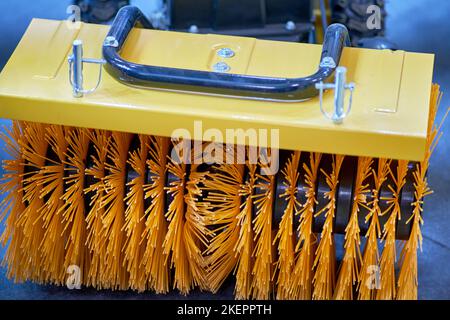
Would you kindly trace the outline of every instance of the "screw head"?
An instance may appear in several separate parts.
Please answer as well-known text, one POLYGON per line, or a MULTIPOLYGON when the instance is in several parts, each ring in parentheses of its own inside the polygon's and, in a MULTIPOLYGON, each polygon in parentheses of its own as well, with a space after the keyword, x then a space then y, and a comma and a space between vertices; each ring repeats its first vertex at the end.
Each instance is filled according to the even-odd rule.
POLYGON ((222 48, 217 51, 217 55, 223 58, 232 58, 235 54, 235 52, 230 48, 222 48))
POLYGON ((323 58, 320 64, 320 67, 327 68, 336 68, 336 63, 332 57, 328 57, 328 56, 323 58))
POLYGON ((191 25, 189 28, 189 32, 192 33, 198 33, 199 31, 198 27, 195 25, 191 25))
POLYGON ((287 21, 285 27, 286 30, 290 31, 294 31, 296 29, 296 25, 295 22, 291 21, 287 21))
POLYGON ((104 42, 104 46, 117 47, 118 47, 118 42, 115 37, 111 36, 107 36, 104 42))
POLYGON ((224 73, 230 71, 231 68, 230 67, 227 63, 223 62, 219 62, 213 65, 213 69, 215 72, 219 72, 224 73))

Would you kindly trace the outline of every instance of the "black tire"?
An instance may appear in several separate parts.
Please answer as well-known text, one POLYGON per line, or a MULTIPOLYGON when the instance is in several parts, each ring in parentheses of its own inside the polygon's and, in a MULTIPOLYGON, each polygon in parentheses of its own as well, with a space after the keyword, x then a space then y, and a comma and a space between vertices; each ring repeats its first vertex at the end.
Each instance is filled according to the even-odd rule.
POLYGON ((386 18, 385 4, 385 0, 331 0, 332 20, 335 23, 342 23, 348 27, 353 46, 356 46, 361 38, 383 37, 385 34, 385 16, 386 18), (377 5, 381 10, 381 14, 380 29, 368 29, 367 22, 372 13, 367 13, 367 8, 372 5, 377 5))
POLYGON ((79 6, 81 10, 81 20, 85 22, 94 23, 104 23, 109 21, 114 18, 118 10, 122 7, 129 4, 129 0, 74 0, 73 3, 79 6))

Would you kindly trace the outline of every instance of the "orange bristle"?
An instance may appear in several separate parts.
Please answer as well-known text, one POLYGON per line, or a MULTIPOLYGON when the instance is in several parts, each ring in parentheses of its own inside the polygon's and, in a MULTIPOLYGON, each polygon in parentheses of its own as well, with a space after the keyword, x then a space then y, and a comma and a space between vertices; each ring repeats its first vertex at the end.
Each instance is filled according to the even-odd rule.
POLYGON ((9 278, 13 278, 18 282, 24 282, 27 278, 27 272, 24 266, 24 262, 27 257, 28 253, 20 248, 25 236, 23 228, 18 222, 19 218, 23 213, 25 206, 22 201, 23 195, 23 188, 22 190, 24 168, 23 163, 23 154, 20 145, 23 144, 19 141, 24 138, 23 133, 24 125, 18 122, 13 122, 12 128, 5 127, 5 131, 1 133, 1 138, 5 143, 5 151, 11 159, 3 160, 3 176, 0 181, 0 193, 5 196, 0 205, 0 221, 4 222, 5 228, 3 233, 0 238, 3 247, 9 244, 6 251, 2 265, 7 267, 6 273, 9 278))
POLYGON ((86 285, 91 285, 99 289, 108 287, 103 280, 103 276, 106 271, 106 264, 105 260, 106 254, 106 239, 104 235, 104 229, 102 218, 105 213, 105 209, 102 205, 101 199, 105 196, 106 190, 104 182, 104 178, 106 174, 106 163, 111 134, 109 131, 99 130, 93 130, 88 133, 96 154, 91 155, 92 167, 86 168, 85 172, 86 176, 96 181, 84 190, 86 195, 92 195, 90 198, 90 210, 86 218, 87 235, 86 240, 86 244, 91 254, 91 262, 89 271, 86 280, 86 285))
POLYGON ((256 185, 256 172, 257 166, 246 160, 246 165, 248 172, 248 177, 239 191, 239 195, 245 199, 240 206, 240 211, 237 216, 238 224, 240 227, 240 235, 237 241, 234 249, 238 254, 238 259, 235 272, 236 278, 235 295, 237 299, 251 299, 251 286, 253 281, 252 272, 254 261, 253 255, 254 247, 254 235, 252 223, 252 217, 254 204, 253 199, 254 190, 256 185))
POLYGON ((22 200, 25 204, 25 208, 18 218, 17 223, 23 230, 23 240, 19 247, 26 253, 21 268, 23 268, 27 279, 31 279, 39 283, 45 282, 48 278, 48 273, 41 267, 43 259, 42 255, 41 244, 44 236, 43 221, 40 213, 41 209, 44 205, 44 199, 41 197, 42 185, 35 182, 42 180, 42 173, 41 168, 45 166, 45 160, 48 144, 45 138, 46 130, 46 125, 35 123, 25 123, 23 131, 23 136, 19 141, 23 156, 24 163, 22 165, 28 167, 30 171, 23 174, 23 196, 22 200))
POLYGON ((284 211, 279 227, 278 232, 274 240, 274 245, 277 240, 278 242, 278 255, 279 257, 276 266, 278 273, 276 298, 280 300, 290 298, 291 281, 292 273, 295 261, 295 242, 294 219, 295 215, 299 212, 300 204, 296 198, 297 192, 297 184, 299 177, 298 169, 300 157, 300 152, 293 152, 282 172, 285 180, 283 183, 286 187, 286 191, 280 195, 287 203, 286 209, 284 211))
MULTIPOLYGON (((257 211, 253 222, 254 226, 254 234, 255 246, 253 254, 255 257, 252 273, 253 277, 252 288, 252 297, 258 300, 269 299, 272 289, 272 279, 274 269, 272 265, 274 260, 273 248, 272 221, 273 206, 275 194, 275 175, 271 173, 269 169, 264 163, 268 163, 268 158, 264 158, 260 163, 261 174, 257 174, 257 179, 256 188, 262 192, 254 195, 254 201, 257 211)), ((268 157, 268 155, 261 155, 261 157, 268 157)))
POLYGON ((189 176, 186 176, 187 182, 186 182, 184 199, 185 203, 185 223, 183 232, 184 236, 184 242, 190 269, 192 273, 194 285, 198 286, 202 290, 208 290, 207 275, 207 268, 204 253, 209 245, 209 240, 211 236, 211 232, 207 226, 208 215, 205 215, 208 205, 200 201, 202 194, 201 187, 205 182, 207 171, 203 172, 199 170, 198 158, 202 156, 203 148, 197 150, 194 148, 189 176))
POLYGON ((315 214, 315 216, 319 216, 321 214, 325 214, 325 221, 321 235, 321 239, 317 249, 314 264, 315 271, 313 281, 314 286, 313 295, 313 299, 326 300, 332 299, 334 290, 336 266, 335 257, 335 244, 333 232, 333 223, 335 214, 337 197, 336 194, 339 181, 339 175, 345 156, 337 155, 332 157, 332 172, 329 174, 322 170, 322 173, 325 175, 327 184, 330 189, 325 195, 326 199, 329 201, 323 209, 315 214))
POLYGON ((68 171, 68 176, 64 178, 66 190, 62 198, 65 202, 63 207, 59 209, 59 213, 63 215, 64 231, 67 232, 68 238, 65 255, 64 268, 66 270, 72 265, 79 266, 81 273, 81 277, 88 273, 90 265, 90 254, 85 245, 87 236, 85 216, 87 215, 84 204, 85 170, 85 165, 90 141, 87 129, 75 129, 67 134, 68 147, 66 155, 67 157, 65 162, 66 166, 65 170, 68 171))
POLYGON ((322 154, 318 153, 311 153, 309 164, 304 163, 302 168, 306 171, 304 178, 306 185, 306 203, 302 205, 303 207, 298 213, 300 220, 298 242, 295 249, 296 257, 292 280, 291 294, 293 299, 300 299, 304 300, 312 298, 312 292, 313 268, 316 238, 312 231, 315 206, 317 205, 316 190, 317 177, 322 154))
POLYGON ((367 206, 371 208, 365 218, 365 222, 370 224, 366 235, 367 240, 365 245, 361 269, 359 273, 359 279, 358 290, 359 292, 358 299, 363 300, 370 300, 375 298, 377 291, 376 283, 374 283, 374 273, 379 267, 379 262, 378 239, 381 235, 381 229, 379 221, 379 218, 382 214, 379 202, 380 202, 380 196, 381 188, 388 176, 390 165, 390 160, 384 159, 378 159, 378 170, 372 169, 372 176, 374 180, 374 188, 372 191, 373 200, 367 206))
POLYGON ((144 135, 139 135, 139 147, 131 153, 128 162, 131 167, 137 174, 135 178, 126 184, 130 189, 125 198, 127 206, 125 212, 125 222, 124 229, 126 234, 124 248, 123 250, 125 263, 129 274, 129 287, 140 292, 144 291, 147 287, 146 282, 141 281, 140 275, 144 272, 143 266, 141 262, 144 252, 144 246, 141 246, 142 236, 145 226, 144 216, 145 212, 144 193, 143 187, 146 179, 146 162, 148 151, 148 137, 144 135))
POLYGON ((392 193, 392 197, 385 199, 381 198, 382 200, 386 200, 388 204, 388 208, 380 215, 390 214, 383 231, 382 241, 384 241, 384 246, 380 262, 380 285, 381 289, 377 293, 377 299, 382 300, 390 300, 395 298, 396 294, 395 264, 397 259, 396 248, 396 228, 397 222, 401 217, 400 197, 402 188, 403 188, 406 182, 406 176, 408 172, 408 161, 400 160, 397 165, 395 175, 389 167, 389 174, 394 182, 394 186, 389 186, 389 188, 392 193))
POLYGON ((344 246, 345 252, 343 260, 339 268, 339 272, 334 294, 334 299, 345 300, 353 299, 353 292, 355 283, 358 281, 359 275, 359 269, 362 259, 360 249, 360 230, 358 222, 358 215, 360 211, 360 207, 364 207, 368 209, 367 206, 366 194, 370 192, 366 183, 371 174, 371 169, 372 159, 368 157, 359 157, 358 162, 354 191, 354 198, 349 221, 345 231, 345 242, 344 246))
POLYGON ((212 292, 216 292, 236 266, 240 257, 237 247, 241 232, 241 228, 238 217, 240 213, 241 201, 242 197, 240 193, 244 178, 244 165, 232 164, 220 164, 213 167, 211 171, 206 177, 203 189, 207 196, 205 201, 209 207, 205 213, 208 218, 208 225, 212 230, 213 235, 207 251, 208 279, 209 288, 212 292))
MULTIPOLYGON (((178 161, 171 158, 167 166, 169 172, 176 178, 167 189, 169 194, 173 197, 168 210, 166 217, 169 222, 168 231, 164 243, 164 253, 168 258, 170 255, 171 265, 175 269, 174 282, 173 286, 179 290, 182 294, 188 294, 193 287, 198 286, 202 289, 207 289, 206 279, 205 262, 202 253, 207 246, 207 237, 208 231, 206 227, 206 220, 197 206, 197 198, 202 193, 198 185, 204 180, 205 173, 196 172, 197 165, 191 165, 190 169, 190 173, 187 177, 186 171, 187 167, 186 161, 178 161)), ((194 159, 196 155, 186 154, 181 150, 179 160, 194 159)), ((178 142, 187 145, 192 143, 188 141, 178 142)), ((177 146, 176 141, 173 146, 177 146)))
MULTIPOLYGON (((417 249, 422 246, 422 234, 420 228, 423 223, 422 213, 423 209, 423 202, 424 198, 432 193, 428 184, 427 173, 431 156, 440 138, 439 133, 441 126, 434 126, 434 122, 442 94, 440 93, 438 85, 433 85, 430 103, 430 107, 428 123, 428 132, 426 146, 426 150, 424 160, 417 164, 413 172, 415 191, 415 202, 412 203, 413 209, 413 214, 408 223, 412 223, 412 230, 409 238, 404 245, 400 258, 401 266, 398 281, 397 299, 404 300, 417 299, 417 288, 418 284, 417 273, 417 249)), ((444 116, 443 122, 446 116, 444 116)))
POLYGON ((169 139, 160 137, 150 137, 148 142, 149 158, 147 161, 148 169, 152 175, 149 185, 144 185, 145 199, 150 199, 151 203, 145 212, 145 228, 142 235, 142 242, 145 247, 142 263, 144 270, 141 275, 144 281, 148 283, 151 289, 155 290, 156 293, 165 293, 169 291, 169 265, 166 263, 168 256, 164 251, 163 243, 167 233, 168 225, 165 216, 165 207, 166 203, 165 194, 165 182, 167 159, 167 155, 169 152, 169 139))
POLYGON ((102 218, 104 229, 103 235, 106 239, 105 272, 102 276, 102 281, 105 287, 113 289, 128 289, 128 282, 129 276, 124 261, 123 247, 125 242, 125 233, 124 229, 125 221, 124 215, 125 209, 125 189, 128 151, 132 137, 131 133, 113 132, 112 134, 109 152, 107 158, 106 166, 107 174, 104 179, 105 189, 105 193, 101 201, 101 206, 105 209, 102 218))
POLYGON ((42 179, 35 182, 42 186, 41 197, 47 199, 41 210, 41 217, 44 222, 43 227, 45 231, 43 240, 41 244, 43 262, 43 269, 47 271, 51 282, 61 285, 65 283, 66 273, 66 269, 64 268, 65 248, 68 237, 68 233, 65 229, 64 217, 61 211, 65 204, 63 197, 65 191, 64 172, 66 157, 66 152, 68 145, 66 137, 71 130, 62 126, 52 125, 47 128, 46 138, 56 158, 55 160, 51 159, 45 159, 49 163, 42 168, 42 179))

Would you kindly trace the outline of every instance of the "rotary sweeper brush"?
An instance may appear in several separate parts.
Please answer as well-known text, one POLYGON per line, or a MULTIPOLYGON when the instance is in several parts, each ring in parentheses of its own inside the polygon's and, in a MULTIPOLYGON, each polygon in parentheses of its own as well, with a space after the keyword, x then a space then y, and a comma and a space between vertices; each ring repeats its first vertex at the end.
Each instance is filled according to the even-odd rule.
POLYGON ((14 120, 3 136, 10 159, 4 160, 2 215, 5 227, 1 240, 7 249, 4 261, 8 276, 19 282, 30 280, 38 283, 65 285, 70 271, 78 270, 80 284, 101 289, 151 291, 162 294, 174 289, 185 295, 195 288, 216 293, 227 278, 235 278, 235 297, 241 299, 417 299, 417 252, 421 243, 423 198, 431 193, 427 180, 428 161, 439 139, 439 128, 433 125, 440 96, 438 85, 432 85, 433 56, 426 54, 347 48, 348 36, 344 25, 331 25, 326 32, 323 45, 276 42, 229 36, 189 34, 153 30, 145 17, 134 7, 123 7, 110 27, 85 23, 76 29, 66 22, 34 19, 0 76, 0 117, 14 120), (338 235, 345 235, 343 248, 339 249, 338 235))

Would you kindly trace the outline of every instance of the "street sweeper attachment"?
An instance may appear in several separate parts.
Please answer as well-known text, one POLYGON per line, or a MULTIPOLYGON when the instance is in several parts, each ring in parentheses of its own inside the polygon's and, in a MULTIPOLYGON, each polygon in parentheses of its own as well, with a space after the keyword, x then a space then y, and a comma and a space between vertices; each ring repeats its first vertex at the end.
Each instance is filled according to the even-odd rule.
POLYGON ((348 33, 343 25, 331 25, 327 31, 324 45, 296 44, 226 36, 189 34, 153 30, 138 8, 123 7, 110 27, 85 23, 77 30, 63 21, 33 20, 0 76, 0 116, 14 121, 1 135, 10 158, 3 161, 1 217, 5 225, 1 240, 7 248, 4 261, 8 276, 18 281, 30 280, 45 284, 65 285, 69 273, 78 272, 79 285, 101 289, 151 291, 162 294, 174 289, 185 295, 195 288, 216 293, 227 278, 235 278, 235 296, 239 299, 417 299, 417 251, 421 243, 423 198, 431 193, 427 180, 429 159, 439 139, 439 129, 433 125, 440 98, 439 86, 432 84, 433 55, 397 51, 379 51, 345 47, 348 33), (92 62, 107 71, 102 76, 92 62), (337 239, 338 235, 345 235, 342 247, 337 239), (145 28, 132 28, 137 22, 145 28))

